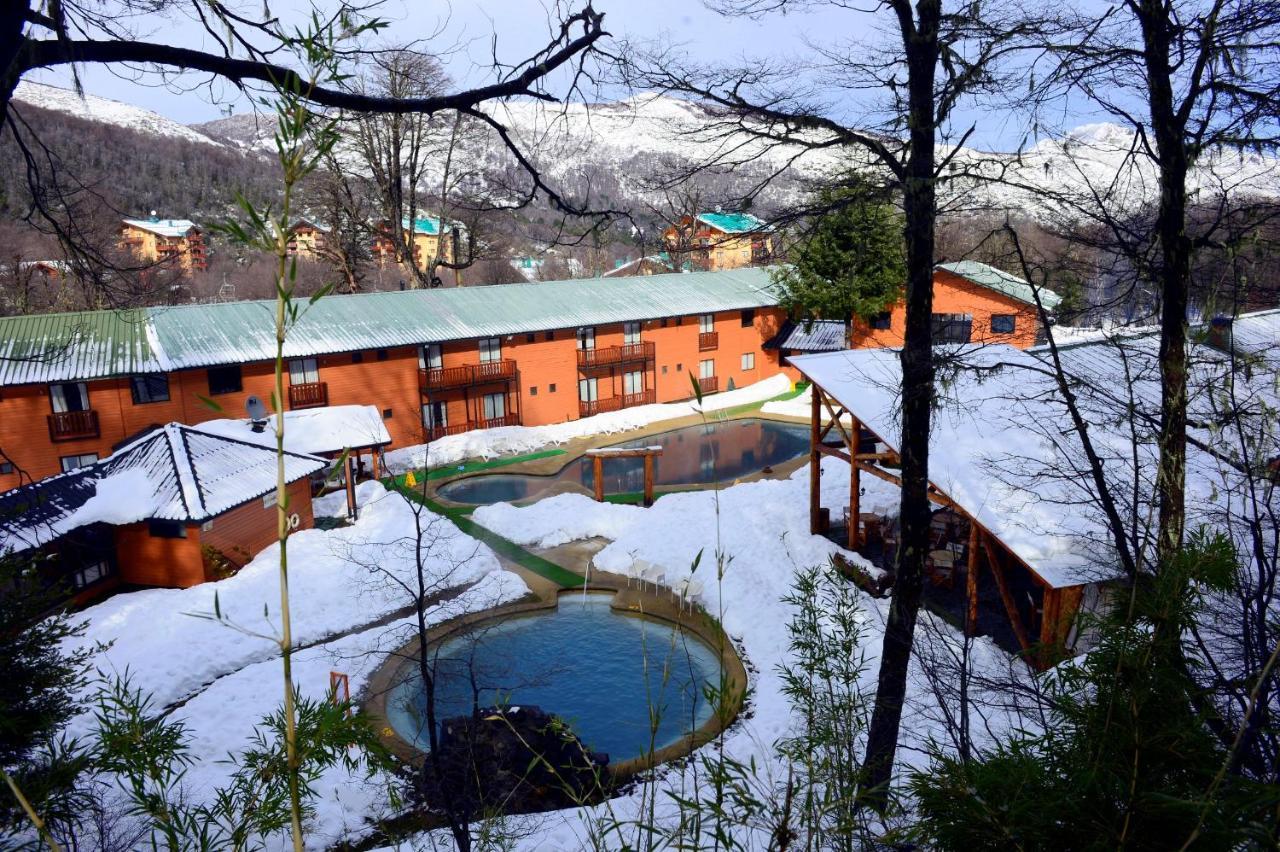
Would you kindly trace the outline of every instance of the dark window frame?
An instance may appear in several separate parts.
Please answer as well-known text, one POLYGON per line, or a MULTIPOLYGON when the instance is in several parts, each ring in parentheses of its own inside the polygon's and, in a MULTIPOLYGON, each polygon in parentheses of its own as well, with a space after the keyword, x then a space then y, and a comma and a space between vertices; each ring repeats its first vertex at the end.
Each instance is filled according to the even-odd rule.
POLYGON ((874 330, 889 330, 892 326, 892 317, 891 312, 886 311, 878 313, 871 317, 869 324, 870 328, 874 330))
POLYGON ((992 334, 1012 334, 1016 332, 1016 328, 1017 314, 992 314, 990 320, 990 329, 992 334))
POLYGON ((963 344, 971 342, 972 336, 973 316, 968 314, 935 313, 931 315, 932 331, 932 341, 934 345, 947 344, 963 344))
POLYGON ((206 372, 206 377, 210 396, 243 392, 243 378, 241 365, 223 365, 225 366, 209 367, 206 372), (215 390, 215 374, 224 379, 229 379, 233 370, 235 377, 234 388, 228 380, 220 383, 215 390))
POLYGON ((743 309, 740 313, 740 317, 741 327, 746 328, 753 327, 756 316, 756 309, 743 309))
POLYGON ((174 520, 153 518, 148 520, 148 535, 153 538, 172 539, 183 539, 188 538, 186 526, 183 522, 174 520))
POLYGON ((171 397, 168 374, 139 374, 130 377, 130 387, 132 402, 136 405, 170 401, 171 397), (140 385, 144 387, 153 382, 163 382, 163 396, 159 396, 151 392, 152 388, 145 391, 146 399, 142 398, 143 394, 140 394, 140 385))

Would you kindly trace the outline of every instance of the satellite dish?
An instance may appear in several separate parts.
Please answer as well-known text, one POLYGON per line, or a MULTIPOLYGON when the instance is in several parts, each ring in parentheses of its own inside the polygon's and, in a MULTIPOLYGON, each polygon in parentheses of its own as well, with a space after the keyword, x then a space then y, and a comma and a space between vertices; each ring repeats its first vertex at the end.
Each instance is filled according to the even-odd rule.
POLYGON ((252 423, 253 431, 258 432, 262 432, 269 415, 269 411, 263 403, 260 398, 255 395, 250 395, 245 402, 247 412, 252 423))

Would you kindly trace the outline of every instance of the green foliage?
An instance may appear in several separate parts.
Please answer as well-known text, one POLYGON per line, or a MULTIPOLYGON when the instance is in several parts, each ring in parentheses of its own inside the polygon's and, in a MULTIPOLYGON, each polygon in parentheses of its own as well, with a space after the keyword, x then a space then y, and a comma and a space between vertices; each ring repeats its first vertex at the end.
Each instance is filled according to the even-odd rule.
POLYGON ((1225 536, 1196 533, 1176 559, 1154 576, 1144 577, 1097 622, 1098 644, 1089 654, 1063 664, 1043 679, 1048 709, 1042 734, 1020 733, 971 762, 939 754, 929 771, 915 775, 910 785, 920 804, 920 834, 941 848, 1106 848, 1177 849, 1194 839, 1207 848, 1236 848, 1256 843, 1271 845, 1277 795, 1237 777, 1218 778, 1229 757, 1212 728, 1218 721, 1193 676, 1199 664, 1188 637, 1204 606, 1204 594, 1227 589, 1236 568, 1234 551, 1225 536))
POLYGON ((883 192, 858 178, 841 187, 822 190, 816 203, 826 211, 815 222, 809 235, 792 253, 792 264, 774 273, 775 284, 780 288, 780 302, 794 317, 808 319, 866 319, 889 308, 901 297, 906 277, 905 254, 902 220, 883 192))

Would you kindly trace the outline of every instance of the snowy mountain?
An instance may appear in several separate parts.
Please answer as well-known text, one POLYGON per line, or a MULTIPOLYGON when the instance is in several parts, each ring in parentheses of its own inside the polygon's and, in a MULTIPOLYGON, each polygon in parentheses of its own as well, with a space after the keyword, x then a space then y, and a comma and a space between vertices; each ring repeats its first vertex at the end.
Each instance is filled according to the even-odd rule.
POLYGON ((146 134, 221 147, 222 144, 197 130, 148 110, 106 98, 90 95, 82 96, 71 90, 22 80, 14 91, 14 100, 40 108, 69 114, 79 118, 118 126, 146 134))

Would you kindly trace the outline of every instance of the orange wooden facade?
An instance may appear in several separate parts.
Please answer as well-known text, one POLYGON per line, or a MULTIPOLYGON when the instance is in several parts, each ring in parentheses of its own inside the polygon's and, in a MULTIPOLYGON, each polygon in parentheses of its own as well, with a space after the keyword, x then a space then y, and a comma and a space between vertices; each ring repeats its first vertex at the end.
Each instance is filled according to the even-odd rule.
POLYGON ((176 264, 186 272, 206 270, 208 265, 207 248, 202 231, 192 226, 183 236, 169 236, 135 224, 123 223, 121 230, 121 246, 129 250, 140 259, 149 262, 176 264))
MULTIPOLYGON (((595 378, 598 410, 687 399, 693 394, 688 374, 702 375, 701 361, 711 361, 713 381, 703 381, 704 389, 741 387, 775 375, 780 369, 777 353, 761 348, 781 328, 782 312, 767 308, 750 311, 725 311, 713 315, 714 346, 707 348, 697 315, 640 321, 640 338, 654 354, 645 362, 608 360, 624 343, 623 323, 594 327, 597 358, 580 366, 576 328, 503 336, 498 340, 501 365, 481 365, 480 340, 441 342, 441 367, 447 377, 420 368, 420 348, 410 346, 317 356, 317 381, 291 393, 287 376, 285 408, 311 407, 319 399, 324 405, 372 404, 381 411, 395 447, 410 446, 438 436, 424 426, 424 404, 438 401, 444 408, 447 433, 503 423, 485 423, 484 395, 502 394, 503 422, 537 426, 584 417, 579 398, 579 378, 595 378), (642 370, 642 394, 626 394, 624 372, 642 370), (428 383, 436 377, 446 379, 445 387, 428 383)), ((273 366, 269 361, 240 365, 240 390, 212 394, 208 369, 189 369, 168 373, 168 401, 135 402, 129 377, 86 381, 89 411, 54 415, 49 385, 16 385, 0 390, 0 444, 13 460, 14 470, 0 473, 0 491, 18 486, 21 474, 37 479, 62 471, 62 460, 89 454, 104 459, 116 445, 150 427, 170 422, 193 424, 216 418, 245 416, 245 403, 250 394, 271 401, 274 389, 273 366), (212 399, 221 410, 210 408, 202 398, 212 399)))

